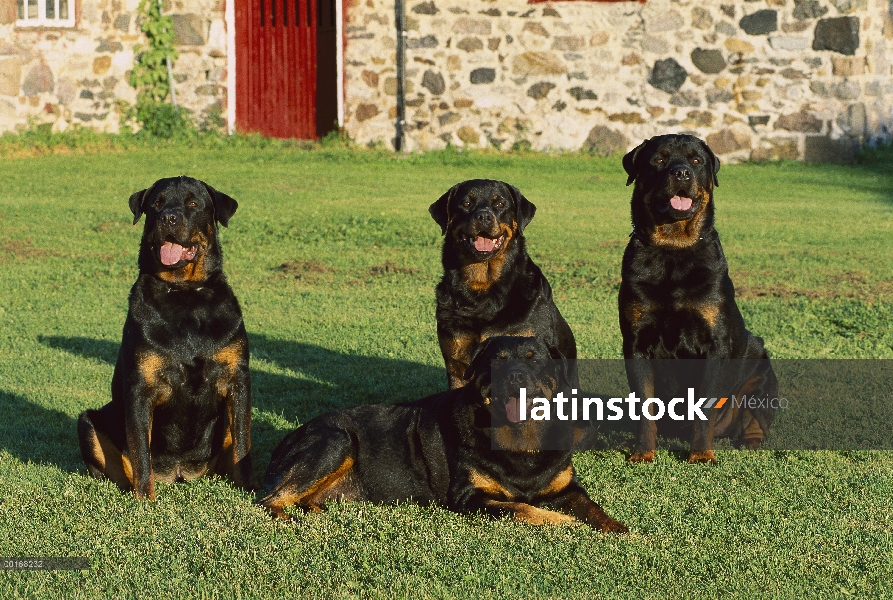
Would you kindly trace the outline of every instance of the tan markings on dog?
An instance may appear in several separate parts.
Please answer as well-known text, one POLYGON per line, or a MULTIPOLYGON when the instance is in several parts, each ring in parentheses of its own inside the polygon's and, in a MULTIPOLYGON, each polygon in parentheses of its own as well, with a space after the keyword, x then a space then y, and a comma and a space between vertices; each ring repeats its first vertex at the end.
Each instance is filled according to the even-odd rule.
POLYGON ((514 452, 522 452, 533 453, 541 451, 541 442, 539 438, 539 428, 538 421, 528 420, 520 425, 506 425, 499 427, 493 429, 493 435, 496 445, 501 449, 514 452))
POLYGON ((612 518, 599 506, 584 494, 580 492, 571 492, 570 511, 577 519, 586 523, 601 531, 624 533, 629 530, 626 526, 612 518))
POLYGON ((209 246, 209 237, 202 233, 199 233, 195 240, 191 240, 188 244, 198 246, 196 259, 175 270, 162 270, 157 273, 159 278, 169 283, 202 282, 207 279, 206 264, 207 250, 209 246))
POLYGON ((544 375, 546 382, 539 380, 536 383, 534 390, 536 397, 551 399, 553 394, 553 390, 556 390, 557 386, 557 380, 549 374, 544 375))
POLYGON ((238 340, 222 348, 213 355, 213 360, 217 363, 222 366, 225 374, 215 380, 215 386, 220 397, 227 397, 230 392, 230 384, 237 371, 244 354, 244 347, 241 340, 238 340))
POLYGON ((688 461, 690 463, 705 462, 709 462, 716 463, 715 454, 713 450, 693 450, 689 452, 688 461))
POLYGON ((656 453, 652 450, 648 450, 646 451, 637 451, 632 454, 627 460, 630 462, 645 462, 649 463, 653 462, 656 453))
MULTIPOLYGON (((636 450, 626 459, 631 462, 653 462, 655 454, 657 426, 655 421, 648 420, 646 423, 648 437, 647 441, 648 447, 643 450, 636 450)), ((645 379, 642 383, 642 398, 646 399, 655 397, 654 379, 653 371, 649 371, 645 379)), ((656 410, 653 404, 650 407, 651 410, 656 410)))
MULTIPOLYGON (((139 354, 137 361, 137 366, 148 390, 154 395, 152 405, 153 407, 169 401, 174 391, 169 384, 161 375, 161 371, 166 365, 163 357, 154 353, 148 352, 139 354)), ((150 412, 149 435, 151 444, 151 410, 150 412)))
MULTIPOLYGON (((740 419, 744 419, 744 431, 740 438, 740 444, 750 449, 755 449, 760 446, 765 435, 759 423, 753 416, 749 409, 743 407, 739 408, 735 402, 727 402, 717 415, 715 426, 715 434, 720 437, 735 426, 740 419)), ((764 375, 757 374, 750 377, 735 394, 738 399, 754 393, 759 387, 764 375)))
POLYGON ((146 353, 138 356, 138 368, 146 385, 151 388, 155 388, 159 380, 159 371, 165 366, 163 358, 160 355, 152 353, 146 353))
POLYGON ((512 500, 515 496, 497 481, 477 471, 472 470, 469 475, 469 480, 472 486, 492 497, 496 497, 508 500, 512 500))
POLYGON ((533 525, 551 525, 575 523, 576 519, 572 516, 557 512, 536 507, 526 503, 510 502, 489 501, 485 503, 491 507, 500 509, 511 514, 513 518, 517 521, 533 525))
POLYGON ((655 245, 680 249, 689 247, 699 241, 707 205, 713 199, 709 190, 699 189, 696 194, 701 203, 696 213, 690 219, 661 225, 654 225, 650 237, 651 243, 655 245))
POLYGON ((537 333, 535 328, 526 324, 516 324, 515 327, 508 327, 507 329, 489 328, 485 328, 481 331, 480 338, 480 343, 491 337, 509 336, 516 337, 536 337, 537 333))
POLYGON ((475 292, 486 292, 496 282, 500 279, 504 267, 509 244, 517 227, 516 221, 512 221, 511 225, 501 224, 500 235, 505 236, 502 245, 496 253, 487 261, 467 263, 462 268, 462 277, 469 289, 475 292))
POLYGON ((712 328, 716 326, 717 319, 720 314, 722 306, 721 301, 720 303, 708 302, 697 302, 683 301, 675 304, 675 309, 683 311, 691 311, 696 313, 712 328))
POLYGON ((133 468, 130 460, 128 456, 122 454, 121 456, 123 473, 126 478, 131 484, 132 487, 135 487, 134 483, 133 468))
POLYGON ((302 508, 314 512, 321 512, 325 497, 325 492, 336 485, 348 474, 354 463, 354 459, 348 456, 337 469, 328 475, 320 478, 308 486, 305 490, 299 491, 281 490, 273 493, 269 500, 264 499, 260 502, 277 518, 289 518, 283 509, 288 505, 296 504, 302 508))
POLYGON ((635 327, 645 314, 645 306, 640 302, 629 302, 624 308, 624 316, 629 323, 634 327, 635 327))
POLYGON ((711 328, 715 327, 718 316, 720 312, 720 306, 717 304, 710 304, 706 305, 702 305, 699 311, 700 315, 711 328))
POLYGON ((745 428, 744 432, 741 437, 741 445, 748 449, 757 449, 761 444, 765 436, 765 435, 758 421, 754 417, 749 424, 745 428))
POLYGON ((441 350, 444 357, 450 390, 461 387, 465 382, 464 376, 469 364, 469 360, 472 350, 483 340, 475 334, 467 333, 450 336, 438 334, 438 339, 441 350))
POLYGON ((133 489, 134 485, 131 466, 126 456, 103 434, 91 428, 88 441, 91 451, 92 457, 100 471, 123 490, 133 489))
POLYGON ((548 486, 541 491, 538 495, 541 496, 549 496, 559 493, 567 487, 573 478, 573 466, 568 464, 568 467, 556 475, 556 477, 550 482, 548 486))

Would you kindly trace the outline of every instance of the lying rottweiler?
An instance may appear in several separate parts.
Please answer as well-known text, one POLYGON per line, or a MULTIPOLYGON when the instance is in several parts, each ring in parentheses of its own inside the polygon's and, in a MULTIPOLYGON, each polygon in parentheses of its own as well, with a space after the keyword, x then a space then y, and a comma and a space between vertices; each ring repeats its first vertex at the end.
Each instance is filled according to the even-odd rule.
POLYGON ((128 312, 111 386, 112 401, 101 409, 84 411, 77 420, 82 455, 91 475, 110 478, 124 491, 134 490, 136 497, 154 499, 154 481, 185 481, 211 473, 229 476, 240 487, 251 488, 250 421, 251 410, 248 341, 239 305, 222 272, 222 253, 217 237, 217 222, 226 227, 237 207, 236 201, 201 181, 185 177, 158 180, 152 187, 134 194, 128 199, 136 224, 143 213, 147 214, 139 254, 139 276, 131 291, 128 312))
POLYGON ((310 511, 320 511, 327 501, 340 499, 386 503, 411 500, 423 504, 437 504, 457 512, 483 511, 493 516, 507 515, 532 524, 560 523, 581 521, 600 531, 626 532, 628 528, 610 517, 591 500, 575 476, 571 451, 540 450, 550 427, 564 427, 550 421, 519 420, 520 387, 524 386, 549 399, 565 376, 566 363, 549 360, 554 355, 540 339, 524 337, 494 337, 477 347, 466 377, 470 384, 410 403, 360 406, 331 412, 315 418, 287 436, 274 451, 264 482, 268 494, 259 502, 278 518, 289 518, 283 509, 291 504, 310 511), (491 383, 491 362, 495 359, 515 359, 504 378, 491 383))
POLYGON ((568 359, 576 359, 576 343, 570 328, 553 302, 551 287, 539 268, 535 265, 526 252, 523 231, 533 218, 536 207, 513 186, 493 180, 470 180, 456 185, 430 206, 429 211, 446 236, 442 252, 444 275, 436 290, 436 315, 439 344, 445 361, 449 388, 456 389, 464 385, 472 351, 482 340, 496 336, 535 336, 557 349, 568 359))
MULTIPOLYGON (((718 183, 719 160, 704 142, 690 135, 664 135, 647 140, 622 158, 629 184, 636 182, 631 203, 633 230, 623 258, 619 299, 619 315, 629 386, 641 399, 683 397, 688 386, 696 387, 699 397, 777 396, 777 382, 761 338, 749 333, 735 301, 734 289, 714 222, 713 189, 718 183), (714 359, 681 363, 651 362, 645 359, 714 359)), ((710 421, 692 421, 689 462, 714 462, 713 436, 733 438, 739 447, 757 448, 768 433, 775 409, 748 409, 727 401, 721 409, 703 409, 710 421)), ((657 431, 655 421, 640 419, 632 461, 653 461, 657 431)))

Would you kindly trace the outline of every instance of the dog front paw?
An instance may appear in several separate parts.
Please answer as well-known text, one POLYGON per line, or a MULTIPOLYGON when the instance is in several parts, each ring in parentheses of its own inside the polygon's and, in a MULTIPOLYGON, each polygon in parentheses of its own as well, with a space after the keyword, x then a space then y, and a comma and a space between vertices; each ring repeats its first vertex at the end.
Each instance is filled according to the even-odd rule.
POLYGON ((655 454, 654 450, 641 451, 637 450, 631 454, 628 458, 628 462, 647 463, 653 462, 655 454))
POLYGON ((716 464, 715 454, 713 450, 693 450, 689 452, 688 463, 711 463, 716 464))

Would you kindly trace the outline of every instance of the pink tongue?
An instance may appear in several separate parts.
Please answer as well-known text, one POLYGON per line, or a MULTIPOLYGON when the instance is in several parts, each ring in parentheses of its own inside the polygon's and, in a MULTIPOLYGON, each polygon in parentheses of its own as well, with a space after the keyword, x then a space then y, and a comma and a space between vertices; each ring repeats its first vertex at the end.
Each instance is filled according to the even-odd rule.
POLYGON ((160 250, 161 263, 167 266, 174 265, 183 258, 183 246, 170 242, 165 241, 160 250))
POLYGON ((477 251, 484 252, 491 252, 496 248, 496 244, 497 240, 492 239, 479 236, 474 239, 474 246, 477 251))
POLYGON ((520 422, 520 399, 512 397, 506 403, 505 407, 507 419, 512 423, 516 423, 520 422))
POLYGON ((670 201, 671 206, 676 210, 687 210, 691 207, 692 203, 692 199, 686 197, 674 196, 670 201))

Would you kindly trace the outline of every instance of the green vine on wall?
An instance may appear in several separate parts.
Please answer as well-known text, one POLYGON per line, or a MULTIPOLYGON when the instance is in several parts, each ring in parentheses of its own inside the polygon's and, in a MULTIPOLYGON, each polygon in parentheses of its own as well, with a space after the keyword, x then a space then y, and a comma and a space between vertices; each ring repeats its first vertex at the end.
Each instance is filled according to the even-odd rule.
POLYGON ((190 125, 186 113, 165 102, 171 93, 171 85, 167 68, 168 56, 172 61, 180 56, 174 47, 174 31, 172 18, 162 14, 159 0, 141 0, 138 9, 141 30, 146 36, 149 43, 147 47, 138 44, 134 49, 137 56, 128 82, 137 90, 137 100, 132 115, 147 133, 163 137, 172 137, 190 125))

